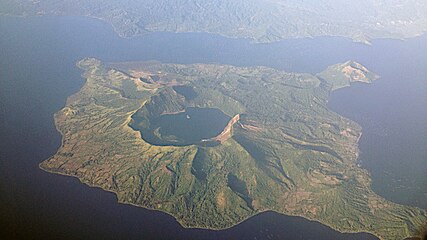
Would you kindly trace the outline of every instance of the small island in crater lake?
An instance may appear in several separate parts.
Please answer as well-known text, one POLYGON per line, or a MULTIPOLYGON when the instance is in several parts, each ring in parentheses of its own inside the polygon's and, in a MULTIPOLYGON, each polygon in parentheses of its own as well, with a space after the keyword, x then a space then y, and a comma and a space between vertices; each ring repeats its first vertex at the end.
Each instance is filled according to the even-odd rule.
POLYGON ((384 199, 372 191, 369 173, 357 165, 359 139, 361 135, 361 126, 328 109, 327 104, 330 92, 357 82, 369 83, 379 77, 360 64, 352 61, 331 66, 319 74, 290 73, 265 67, 250 67, 246 68, 223 65, 205 64, 180 65, 151 62, 103 63, 97 59, 87 58, 78 62, 77 66, 84 70, 85 84, 78 92, 68 98, 66 106, 55 115, 55 124, 63 136, 62 145, 55 155, 39 165, 45 171, 78 177, 83 183, 114 192, 120 202, 171 213, 184 227, 223 229, 231 227, 263 211, 273 211, 287 215, 300 216, 322 223, 341 232, 369 232, 382 239, 401 239, 418 236, 427 216, 424 210, 413 207, 399 205, 384 199))

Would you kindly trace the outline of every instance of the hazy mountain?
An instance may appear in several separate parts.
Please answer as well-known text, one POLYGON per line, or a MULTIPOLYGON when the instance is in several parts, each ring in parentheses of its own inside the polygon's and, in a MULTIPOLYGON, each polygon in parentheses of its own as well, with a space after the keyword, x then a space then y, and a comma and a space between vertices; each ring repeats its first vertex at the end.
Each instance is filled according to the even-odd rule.
POLYGON ((358 41, 366 42, 374 38, 405 38, 419 35, 427 30, 427 2, 423 0, 370 0, 350 1, 328 0, 305 1, 287 0, 176 0, 172 1, 138 0, 125 0, 121 1, 109 0, 46 0, 42 1, 30 0, 3 0, 0 4, 0 14, 29 15, 43 14, 66 15, 81 15, 99 18, 111 23, 116 31, 122 36, 128 37, 154 31, 189 32, 205 32, 221 34, 228 37, 251 38, 258 42, 270 42, 288 38, 296 38, 320 36, 339 36, 348 37, 358 41))

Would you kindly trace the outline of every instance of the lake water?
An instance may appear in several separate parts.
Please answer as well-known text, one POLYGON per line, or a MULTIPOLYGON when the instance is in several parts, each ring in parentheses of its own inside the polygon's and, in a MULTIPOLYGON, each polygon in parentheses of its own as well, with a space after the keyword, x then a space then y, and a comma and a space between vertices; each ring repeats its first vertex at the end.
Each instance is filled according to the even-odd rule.
POLYGON ((341 234, 321 224, 298 217, 290 217, 270 212, 258 215, 228 230, 216 231, 183 228, 170 216, 160 212, 119 204, 113 194, 81 184, 77 179, 39 171, 38 164, 55 153, 60 145, 61 135, 56 131, 53 120, 53 114, 64 106, 66 98, 82 86, 81 71, 75 67, 75 61, 85 57, 94 57, 107 61, 127 61, 154 60, 177 63, 219 63, 240 66, 262 65, 292 71, 317 73, 332 64, 352 59, 360 62, 383 77, 372 85, 358 84, 331 94, 330 108, 362 124, 364 134, 360 142, 361 154, 359 159, 361 166, 368 169, 372 175, 374 191, 394 202, 427 208, 427 147, 427 64, 427 36, 402 41, 396 40, 377 40, 370 46, 354 43, 348 39, 327 37, 311 39, 289 40, 271 44, 251 44, 248 40, 226 38, 208 34, 182 34, 158 33, 139 38, 127 39, 119 38, 108 24, 88 18, 64 17, 24 18, 0 17, 0 237, 23 239, 55 238, 60 239, 298 239, 374 239, 370 234, 341 234))
POLYGON ((181 85, 177 85, 179 86, 174 86, 172 87, 174 91, 183 96, 184 96, 187 101, 193 100, 197 95, 198 94, 194 91, 193 87, 189 86, 181 85))
MULTIPOLYGON (((220 110, 216 108, 206 108, 188 107, 182 112, 171 114, 163 114, 150 120, 150 129, 147 131, 141 131, 142 138, 147 142, 156 145, 188 146, 194 144, 201 144, 202 140, 213 138, 221 133, 231 119, 231 117, 225 114, 220 110)), ((134 126, 131 126, 136 130, 140 130, 136 127, 139 121, 137 117, 133 117, 134 126)))

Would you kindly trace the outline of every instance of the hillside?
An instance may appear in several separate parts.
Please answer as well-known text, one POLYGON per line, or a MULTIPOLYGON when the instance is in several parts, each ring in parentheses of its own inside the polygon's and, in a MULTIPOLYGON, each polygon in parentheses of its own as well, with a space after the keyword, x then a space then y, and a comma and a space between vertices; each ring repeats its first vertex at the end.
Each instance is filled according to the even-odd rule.
POLYGON ((110 22, 120 36, 127 37, 158 31, 179 32, 203 32, 214 33, 234 38, 249 38, 259 42, 271 42, 283 39, 323 36, 341 36, 365 43, 376 38, 395 38, 399 39, 417 36, 427 31, 427 2, 423 0, 381 0, 345 1, 326 0, 312 1, 278 0, 190 0, 164 1, 144 0, 108 1, 94 0, 89 1, 81 0, 47 0, 41 1, 19 0, 3 0, 0 4, 0 15, 72 15, 89 16, 110 22))

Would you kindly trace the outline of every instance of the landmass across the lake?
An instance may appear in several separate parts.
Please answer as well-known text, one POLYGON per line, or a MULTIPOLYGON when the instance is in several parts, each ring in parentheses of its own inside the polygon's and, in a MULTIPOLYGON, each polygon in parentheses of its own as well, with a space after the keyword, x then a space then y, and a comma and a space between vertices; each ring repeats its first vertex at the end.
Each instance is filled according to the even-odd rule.
POLYGON ((220 34, 228 37, 253 39, 258 42, 271 42, 284 39, 323 36, 336 36, 347 37, 357 41, 368 43, 371 39, 380 38, 395 38, 399 39, 417 36, 427 31, 427 2, 423 0, 414 0, 410 1, 400 0, 395 1, 381 0, 349 1, 320 0, 316 1, 268 0, 219 0, 165 1, 143 0, 119 1, 110 0, 106 1, 96 0, 89 1, 77 0, 50 0, 38 1, 16 0, 3 0, 0 4, 0 14, 25 15, 73 15, 88 16, 104 20, 111 23, 120 36, 127 37, 158 31, 181 32, 204 32, 220 34))
POLYGON ((54 156, 39 165, 47 171, 78 177, 82 182, 116 193, 120 202, 163 211, 173 215, 183 226, 216 229, 228 228, 258 213, 269 210, 289 215, 296 215, 321 222, 341 232, 369 232, 383 239, 401 239, 420 235, 421 228, 427 219, 426 212, 417 208, 395 204, 380 197, 370 189, 370 178, 367 171, 357 166, 358 142, 362 131, 358 124, 327 109, 328 96, 333 90, 350 85, 353 81, 370 82, 379 78, 360 64, 352 61, 335 65, 316 75, 285 72, 264 67, 242 68, 224 65, 198 64, 184 65, 153 62, 113 63, 107 64, 95 59, 83 59, 78 64, 87 80, 79 92, 69 97, 65 107, 55 115, 55 123, 63 137, 62 146, 54 156), (199 137, 195 138, 176 129, 186 125, 186 121, 196 121, 187 126, 199 137), (206 124, 197 125, 197 121, 212 124, 212 131, 206 131, 206 124), (165 123, 159 125, 159 118, 165 123))

